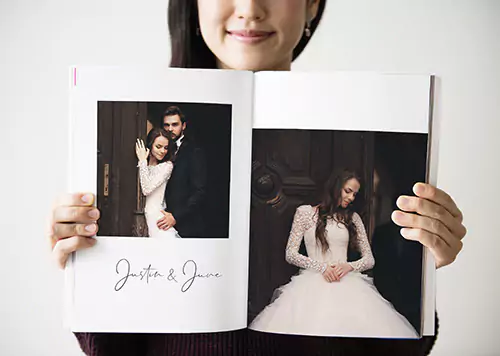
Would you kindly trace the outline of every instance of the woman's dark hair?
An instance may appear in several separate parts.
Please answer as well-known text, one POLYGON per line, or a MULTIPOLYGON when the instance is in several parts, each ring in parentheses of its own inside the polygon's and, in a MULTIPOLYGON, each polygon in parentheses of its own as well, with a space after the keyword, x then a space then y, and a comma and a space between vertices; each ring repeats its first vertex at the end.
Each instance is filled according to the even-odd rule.
POLYGON ((316 241, 320 245, 325 253, 330 247, 326 238, 326 229, 327 221, 330 217, 338 223, 342 224, 348 229, 349 235, 349 244, 351 248, 356 248, 357 231, 354 225, 352 217, 356 209, 354 204, 350 204, 347 208, 343 208, 339 205, 342 190, 346 182, 354 178, 361 184, 361 178, 356 172, 347 169, 333 173, 326 182, 322 199, 318 207, 318 217, 316 229, 316 241))
MULTIPOLYGON (((201 35, 197 35, 198 23, 198 13, 197 0, 170 0, 168 8, 168 24, 171 41, 171 61, 170 66, 180 68, 197 68, 216 69, 216 57, 209 49, 201 35)), ((302 52, 312 37, 322 17, 327 0, 320 0, 318 11, 316 16, 310 25, 311 37, 304 34, 294 50, 292 60, 295 60, 302 52)))
MULTIPOLYGON (((175 147, 175 141, 172 139, 170 134, 165 129, 161 128, 154 128, 149 131, 147 136, 146 143, 146 147, 151 151, 154 142, 159 136, 165 137, 168 141, 168 148, 167 153, 163 159, 157 163, 162 163, 168 161, 173 161, 175 150, 172 148, 175 147)), ((151 154, 150 152, 150 158, 151 154)))

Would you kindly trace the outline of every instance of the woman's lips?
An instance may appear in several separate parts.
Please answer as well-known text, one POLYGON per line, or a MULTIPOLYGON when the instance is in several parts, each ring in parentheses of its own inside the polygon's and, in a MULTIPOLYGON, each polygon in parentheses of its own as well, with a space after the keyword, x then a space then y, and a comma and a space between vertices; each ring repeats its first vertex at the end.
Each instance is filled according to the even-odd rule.
POLYGON ((255 44, 264 41, 273 35, 274 35, 274 32, 265 31, 247 30, 230 30, 226 32, 233 38, 243 43, 250 44, 255 44))

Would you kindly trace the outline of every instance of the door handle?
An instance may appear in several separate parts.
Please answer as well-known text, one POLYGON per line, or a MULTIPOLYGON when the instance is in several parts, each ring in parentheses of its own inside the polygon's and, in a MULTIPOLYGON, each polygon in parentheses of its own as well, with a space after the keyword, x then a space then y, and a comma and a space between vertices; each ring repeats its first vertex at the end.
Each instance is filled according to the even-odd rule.
POLYGON ((104 167, 104 190, 103 194, 105 197, 109 196, 109 164, 105 164, 104 167))

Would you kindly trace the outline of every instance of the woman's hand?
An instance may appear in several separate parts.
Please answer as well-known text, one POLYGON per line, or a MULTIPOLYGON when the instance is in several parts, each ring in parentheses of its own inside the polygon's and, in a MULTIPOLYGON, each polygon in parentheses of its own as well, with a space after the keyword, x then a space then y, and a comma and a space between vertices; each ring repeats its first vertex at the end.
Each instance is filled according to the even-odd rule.
POLYGON ((336 281, 340 280, 339 279, 333 267, 329 265, 323 273, 323 276, 326 281, 330 283, 336 281))
POLYGON ((146 148, 145 148, 144 144, 142 140, 138 138, 136 144, 136 155, 139 161, 146 161, 149 155, 150 150, 146 148))
POLYGON ((402 236, 409 240, 417 241, 429 248, 435 258, 437 268, 450 264, 455 260, 463 245, 461 240, 466 234, 466 229, 462 224, 463 216, 453 200, 448 194, 441 190, 428 184, 418 183, 412 188, 417 197, 405 196, 398 197, 397 205, 402 211, 394 211, 392 215, 393 221, 398 225, 404 227, 401 231, 402 236))
POLYGON ((99 210, 93 206, 95 199, 94 195, 89 193, 78 193, 74 194, 69 194, 61 197, 53 210, 52 220, 50 223, 50 232, 49 236, 53 252, 54 257, 61 268, 64 268, 67 260, 70 254, 77 250, 90 247, 94 245, 96 241, 92 236, 96 234, 98 227, 96 222, 100 216, 99 210))
POLYGON ((350 264, 346 263, 341 263, 343 264, 334 265, 333 268, 339 280, 345 276, 347 274, 353 270, 353 268, 350 264))

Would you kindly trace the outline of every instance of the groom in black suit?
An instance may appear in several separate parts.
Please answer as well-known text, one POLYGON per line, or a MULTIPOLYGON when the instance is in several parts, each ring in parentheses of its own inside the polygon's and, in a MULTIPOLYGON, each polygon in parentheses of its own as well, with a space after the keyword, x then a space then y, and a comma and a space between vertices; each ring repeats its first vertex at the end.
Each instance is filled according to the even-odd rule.
POLYGON ((165 112, 163 116, 163 127, 168 131, 175 142, 175 146, 168 149, 175 149, 176 151, 172 174, 167 184, 165 194, 166 212, 163 212, 164 216, 157 222, 159 229, 166 230, 174 226, 181 237, 185 238, 198 237, 203 237, 204 233, 204 227, 202 205, 206 192, 207 170, 204 153, 194 142, 184 135, 186 128, 186 120, 180 109, 176 106, 170 106, 165 112))

